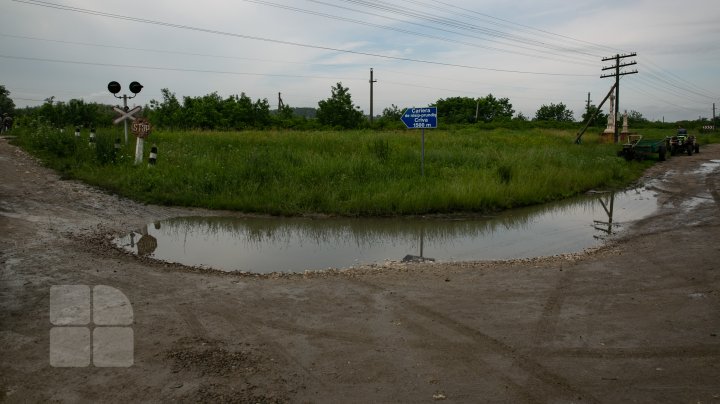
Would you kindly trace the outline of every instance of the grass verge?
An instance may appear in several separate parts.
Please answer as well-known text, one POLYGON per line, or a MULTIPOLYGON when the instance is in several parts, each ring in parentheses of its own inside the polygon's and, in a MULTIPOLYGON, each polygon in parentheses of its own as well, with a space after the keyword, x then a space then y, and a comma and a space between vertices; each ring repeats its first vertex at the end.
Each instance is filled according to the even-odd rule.
POLYGON ((425 132, 425 176, 420 173, 421 145, 419 131, 394 131, 302 132, 280 131, 214 132, 155 132, 146 142, 144 164, 134 165, 134 140, 117 151, 112 147, 114 139, 121 136, 117 129, 99 131, 95 145, 88 144, 87 132, 77 139, 72 130, 59 131, 37 124, 16 130, 18 144, 70 178, 76 178, 142 202, 285 215, 317 214, 362 215, 393 215, 465 212, 487 212, 540 203, 567 197, 592 189, 622 187, 636 180, 652 162, 627 162, 615 156, 619 146, 600 143, 596 136, 586 134, 583 145, 573 145, 574 131, 545 129, 480 131, 470 128, 451 131, 429 130, 425 132), (153 143, 159 148, 158 164, 149 168, 147 155, 153 143))

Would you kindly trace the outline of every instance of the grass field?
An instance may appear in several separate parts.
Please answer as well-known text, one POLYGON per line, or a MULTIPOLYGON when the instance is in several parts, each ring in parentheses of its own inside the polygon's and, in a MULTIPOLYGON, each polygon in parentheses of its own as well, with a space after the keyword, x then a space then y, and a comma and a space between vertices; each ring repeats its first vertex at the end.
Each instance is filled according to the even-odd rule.
POLYGON ((566 197, 592 189, 622 187, 636 180, 651 162, 627 162, 615 156, 619 146, 600 143, 597 134, 587 134, 582 145, 573 145, 574 131, 538 129, 517 131, 504 130, 480 131, 469 128, 452 131, 425 130, 425 175, 421 177, 421 134, 419 130, 383 132, 366 131, 328 132, 259 131, 249 132, 154 132, 146 142, 144 163, 134 166, 134 138, 115 155, 111 143, 121 133, 116 129, 99 131, 96 146, 89 146, 86 132, 77 140, 71 130, 59 131, 39 126, 16 131, 18 143, 70 178, 76 178, 139 201, 158 204, 191 206, 274 214, 293 215, 320 213, 346 215, 392 215, 467 212, 486 212, 539 203, 566 197), (159 148, 158 164, 148 168, 147 157, 152 143, 159 148))

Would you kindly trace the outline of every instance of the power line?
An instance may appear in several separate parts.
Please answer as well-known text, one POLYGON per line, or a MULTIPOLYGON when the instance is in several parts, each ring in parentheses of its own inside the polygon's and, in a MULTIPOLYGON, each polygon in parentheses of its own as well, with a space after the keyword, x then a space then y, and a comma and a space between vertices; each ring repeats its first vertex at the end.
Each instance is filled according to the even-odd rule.
MULTIPOLYGON (((580 53, 594 58, 598 55, 591 54, 543 43, 534 39, 530 39, 521 37, 501 31, 483 27, 460 21, 436 16, 434 13, 426 13, 413 11, 408 9, 395 6, 387 3, 375 2, 363 0, 342 0, 346 2, 395 14, 403 15, 422 20, 427 21, 434 24, 476 32, 479 32, 491 37, 509 40, 511 41, 544 48, 568 52, 580 53)), ((316 3, 327 4, 316 0, 308 0, 316 3)))
POLYGON ((683 91, 694 94, 698 96, 710 99, 716 99, 716 97, 709 96, 693 90, 689 89, 685 86, 680 86, 673 83, 667 80, 652 72, 646 72, 650 77, 656 80, 664 83, 670 86, 683 91))
POLYGON ((720 98, 719 96, 713 96, 709 93, 705 92, 707 90, 687 80, 682 78, 674 73, 670 71, 665 69, 653 61, 651 60, 647 60, 650 66, 651 70, 658 71, 658 74, 668 76, 673 81, 678 84, 693 87, 697 91, 704 92, 707 97, 715 98, 716 99, 720 98))
POLYGON ((19 35, 6 34, 0 33, 0 36, 19 39, 65 44, 93 47, 112 49, 127 50, 153 53, 170 54, 188 56, 204 57, 224 59, 229 59, 255 61, 268 63, 289 64, 295 64, 315 66, 325 66, 330 67, 335 65, 328 64, 310 63, 282 60, 275 60, 234 56, 211 54, 187 52, 163 50, 161 49, 141 48, 104 44, 53 39, 19 35))
POLYGON ((700 110, 692 109, 671 102, 662 97, 658 97, 654 94, 652 94, 639 88, 637 88, 637 84, 634 85, 629 83, 626 83, 630 89, 636 91, 649 97, 660 101, 671 106, 686 110, 687 111, 695 113, 700 110))
MULTIPOLYGON (((543 55, 535 55, 527 53, 494 47, 443 37, 422 32, 408 30, 400 28, 372 23, 365 21, 323 13, 301 8, 260 0, 242 0, 246 2, 282 9, 294 12, 307 14, 372 27, 436 40, 484 49, 548 60, 558 61, 559 60, 543 55)), ((320 4, 352 11, 369 15, 391 19, 392 18, 381 15, 339 6, 324 2, 314 1, 320 4)), ((575 60, 563 60, 563 62, 581 65, 594 66, 592 64, 575 60)), ((487 40, 478 37, 448 30, 441 30, 446 32, 478 39, 487 40)), ((528 47, 520 46, 515 46, 520 48, 538 52, 537 50, 528 47)), ((563 55, 545 52, 547 54, 563 57, 563 55)), ((422 25, 420 24, 410 23, 414 25, 422 25)), ((423 28, 428 28, 424 25, 423 28)))
POLYGON ((361 78, 344 79, 335 77, 323 76, 296 75, 286 74, 257 73, 247 72, 240 72, 213 70, 195 69, 149 66, 105 63, 95 62, 75 61, 59 59, 39 58, 8 55, 0 54, 0 58, 19 60, 34 61, 54 63, 70 64, 109 67, 130 68, 151 70, 168 71, 188 72, 199 73, 207 73, 231 75, 257 76, 266 77, 296 78, 315 79, 349 80, 347 81, 360 80, 365 80, 361 78))
POLYGON ((476 70, 501 72, 506 73, 552 76, 560 76, 591 77, 594 75, 586 74, 552 73, 527 71, 491 68, 457 64, 401 57, 329 47, 274 39, 215 30, 159 21, 102 12, 100 11, 68 6, 36 0, 11 0, 15 2, 59 10, 75 12, 97 16, 141 23, 168 27, 212 34, 293 46, 359 55, 368 56, 392 60, 461 68, 476 70))
MULTIPOLYGON (((352 8, 317 0, 307 0, 307 1, 326 6, 348 11, 385 19, 410 25, 414 25, 420 27, 424 30, 431 29, 442 32, 467 37, 518 48, 543 53, 540 55, 531 55, 526 53, 499 48, 469 43, 417 32, 402 30, 397 28, 385 26, 378 26, 381 28, 389 29, 421 36, 478 47, 486 49, 532 57, 551 60, 557 60, 544 55, 546 54, 563 57, 563 55, 556 53, 535 49, 531 47, 514 44, 510 44, 497 40, 480 37, 466 33, 428 25, 389 16, 352 8)), ((244 0, 247 1, 269 5, 275 3, 261 2, 258 0, 244 0)), ((568 61, 566 59, 565 62, 591 65, 588 63, 579 62, 576 60, 568 61)), ((496 35, 499 39, 503 36, 496 35)), ((302 8, 302 12, 307 11, 302 8)), ((367 25, 363 21, 362 25, 367 25)))
MULTIPOLYGON (((594 48, 601 49, 606 51, 609 50, 613 52, 617 52, 617 49, 587 41, 556 33, 507 20, 474 10, 461 7, 453 4, 438 0, 434 2, 445 6, 463 11, 463 12, 482 16, 489 19, 506 23, 506 25, 517 26, 526 29, 525 33, 530 31, 537 32, 551 36, 562 38, 592 46, 594 48)), ((426 3, 416 0, 403 0, 409 3, 420 4, 427 6, 432 6, 428 3, 426 3)), ((503 26, 502 24, 494 23, 499 26, 503 26)))

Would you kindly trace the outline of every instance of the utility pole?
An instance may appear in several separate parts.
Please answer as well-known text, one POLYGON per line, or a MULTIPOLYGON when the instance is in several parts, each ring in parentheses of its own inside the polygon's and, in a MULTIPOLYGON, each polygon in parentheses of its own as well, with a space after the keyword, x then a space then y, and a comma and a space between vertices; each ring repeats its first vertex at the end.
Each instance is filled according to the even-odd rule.
POLYGON ((372 124, 374 119, 373 104, 373 84, 378 81, 373 79, 373 68, 370 68, 370 81, 369 79, 370 87, 370 123, 372 124))
POLYGON ((586 111, 589 112, 590 108, 591 98, 590 99, 591 94, 592 93, 588 92, 588 95, 586 107, 586 111))
POLYGON ((713 123, 712 121, 713 127, 713 131, 717 130, 716 129, 716 106, 714 102, 713 105, 713 123))
POLYGON ((614 60, 616 65, 602 68, 603 71, 610 70, 614 70, 614 73, 606 74, 602 75, 601 78, 611 77, 615 77, 615 92, 616 90, 615 98, 614 121, 615 125, 614 132, 614 143, 618 143, 619 135, 618 114, 620 102, 620 76, 638 73, 637 69, 629 72, 625 71, 621 72, 621 68, 638 64, 634 61, 622 64, 620 63, 621 59, 638 56, 635 52, 632 53, 623 55, 617 54, 612 57, 603 58, 602 61, 607 61, 614 60))
POLYGON ((586 106, 586 114, 588 117, 589 118, 590 116, 591 94, 592 93, 588 92, 588 96, 586 106))
POLYGON ((281 92, 278 92, 278 111, 279 113, 284 106, 284 103, 281 97, 281 92))

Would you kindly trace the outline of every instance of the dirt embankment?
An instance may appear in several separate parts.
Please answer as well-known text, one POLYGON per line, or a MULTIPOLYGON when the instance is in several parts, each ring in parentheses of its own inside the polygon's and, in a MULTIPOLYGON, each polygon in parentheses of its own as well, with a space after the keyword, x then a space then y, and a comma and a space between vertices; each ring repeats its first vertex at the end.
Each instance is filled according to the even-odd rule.
POLYGON ((0 269, 1 323, 0 397, 9 402, 127 402, 131 401, 296 402, 616 402, 720 403, 720 163, 720 145, 709 146, 694 156, 677 156, 650 169, 643 180, 658 192, 659 213, 634 224, 623 240, 594 254, 523 262, 397 265, 331 274, 274 279, 203 273, 137 259, 110 248, 105 240, 155 220, 189 214, 218 214, 214 212, 141 205, 59 177, 4 140, 0 140, 0 269), (50 287, 56 285, 108 285, 124 293, 132 304, 133 364, 129 367, 54 367, 50 365, 50 287))

